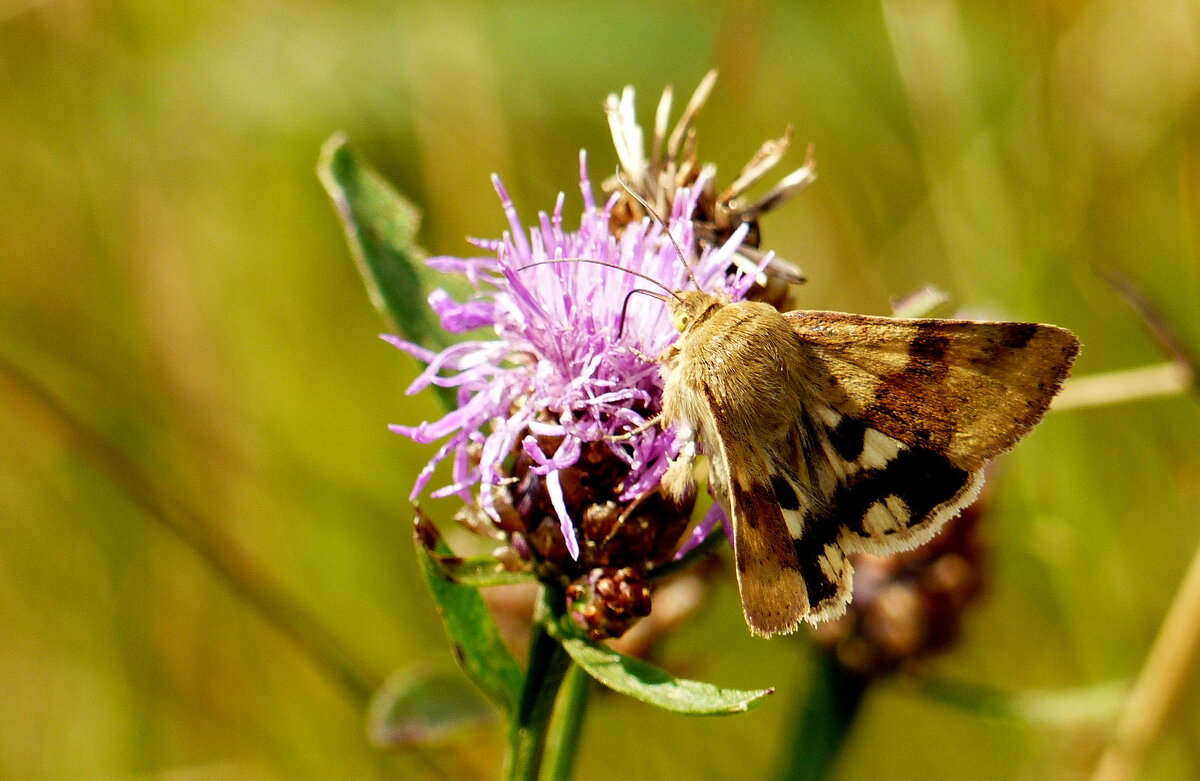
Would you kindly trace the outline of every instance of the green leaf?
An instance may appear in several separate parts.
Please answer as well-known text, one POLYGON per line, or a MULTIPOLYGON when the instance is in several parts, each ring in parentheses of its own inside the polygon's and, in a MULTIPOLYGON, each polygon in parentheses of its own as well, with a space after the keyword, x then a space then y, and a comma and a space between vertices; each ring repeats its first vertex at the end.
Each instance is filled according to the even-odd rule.
POLYGON ((445 560, 439 562, 445 577, 457 583, 478 588, 536 582, 536 576, 529 570, 507 570, 493 558, 484 556, 445 560))
POLYGON ((461 557, 446 553, 449 549, 435 526, 419 517, 415 529, 418 544, 423 545, 431 563, 435 566, 442 578, 463 585, 477 588, 535 582, 536 578, 530 570, 505 570, 502 562, 491 556, 461 557))
POLYGON ((443 577, 456 583, 477 588, 535 582, 536 578, 532 572, 527 570, 512 571, 504 569, 502 564, 492 557, 487 556, 462 558, 433 556, 434 560, 443 577))
POLYGON ((367 715, 368 734, 373 742, 381 748, 399 748, 442 741, 469 727, 495 721, 496 709, 457 671, 413 669, 395 671, 372 698, 367 715))
POLYGON ((572 659, 591 676, 609 688, 654 706, 685 715, 725 715, 743 712, 758 705, 774 689, 752 690, 724 689, 708 683, 678 678, 653 665, 622 654, 608 647, 593 644, 578 634, 566 617, 552 625, 552 631, 572 659))
POLYGON ((318 176, 333 202, 346 232, 350 248, 374 305, 406 340, 435 349, 446 346, 444 334, 431 317, 422 287, 418 269, 426 253, 414 241, 420 221, 420 212, 398 193, 378 172, 362 161, 350 150, 345 135, 334 134, 323 146, 318 165, 318 176))
POLYGON ((928 679, 916 684, 917 691, 931 699, 981 717, 1037 726, 1073 726, 1088 723, 1108 723, 1119 713, 1131 685, 1129 680, 1118 680, 1077 688, 1048 691, 1033 690, 1010 692, 973 683, 951 679, 928 679))
POLYGON ((438 549, 445 550, 445 546, 435 528, 429 524, 422 524, 418 529, 418 542, 424 545, 432 563, 444 579, 463 585, 477 588, 535 582, 536 578, 530 570, 507 570, 501 562, 490 556, 462 557, 440 554, 438 549))
POLYGON ((494 622, 478 589, 447 580, 430 550, 443 557, 453 554, 439 537, 430 538, 432 527, 418 509, 414 529, 418 560, 437 605, 456 657, 461 667, 480 689, 508 715, 515 713, 523 677, 519 666, 501 639, 494 622))

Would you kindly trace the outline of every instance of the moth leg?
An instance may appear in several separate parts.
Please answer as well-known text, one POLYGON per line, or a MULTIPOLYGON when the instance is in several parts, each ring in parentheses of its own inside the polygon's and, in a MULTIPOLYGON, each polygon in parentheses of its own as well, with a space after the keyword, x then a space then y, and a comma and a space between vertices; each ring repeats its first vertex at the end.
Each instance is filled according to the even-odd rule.
POLYGON ((657 357, 651 356, 632 346, 626 346, 627 350, 636 357, 647 363, 664 363, 674 358, 680 350, 676 344, 672 344, 657 357))
POLYGON ((656 359, 652 356, 646 354, 634 347, 628 346, 626 349, 637 358, 647 363, 655 363, 656 359))
POLYGON ((697 453, 697 446, 694 432, 691 427, 686 425, 679 428, 678 434, 683 443, 679 453, 670 463, 661 481, 662 486, 668 495, 677 499, 681 498, 689 492, 693 484, 693 466, 697 453))
POLYGON ((659 424, 661 417, 661 412, 653 416, 634 428, 622 434, 609 436, 605 437, 606 441, 613 442, 621 442, 630 440, 635 436, 659 424))

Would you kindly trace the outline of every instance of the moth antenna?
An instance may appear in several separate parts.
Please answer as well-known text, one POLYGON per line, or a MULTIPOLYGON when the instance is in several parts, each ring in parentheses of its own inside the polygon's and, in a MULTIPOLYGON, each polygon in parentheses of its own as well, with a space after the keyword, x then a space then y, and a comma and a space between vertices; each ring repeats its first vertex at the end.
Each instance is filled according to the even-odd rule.
MULTIPOLYGON (((596 264, 625 272, 641 278, 661 288, 682 304, 682 299, 674 290, 650 276, 626 267, 600 260, 587 258, 562 258, 534 262, 517 268, 517 272, 538 266, 572 262, 596 264)), ((635 288, 627 293, 623 302, 618 323, 617 339, 621 339, 626 318, 627 309, 631 296, 638 293, 647 295, 667 303, 667 297, 653 291, 635 288)))
POLYGON ((627 307, 632 296, 639 293, 644 294, 661 301, 665 302, 666 298, 660 294, 643 289, 632 289, 626 295, 621 309, 618 327, 618 332, 616 337, 619 341, 623 333, 627 307))
POLYGON ((616 174, 617 181, 625 191, 643 207, 646 211, 662 228, 664 233, 676 251, 687 273, 689 279, 698 291, 702 289, 680 246, 671 233, 667 223, 639 194, 634 191, 619 169, 616 174))
MULTIPOLYGON (((638 271, 609 262, 588 258, 560 258, 534 262, 519 267, 515 270, 520 271, 539 266, 566 263, 589 263, 615 269, 641 278, 661 288, 678 301, 683 304, 682 298, 668 286, 650 276, 638 271)), ((639 291, 653 295, 650 291, 639 291)), ((665 301, 665 297, 661 296, 659 300, 665 301)), ((638 289, 630 292, 639 292, 638 289)))

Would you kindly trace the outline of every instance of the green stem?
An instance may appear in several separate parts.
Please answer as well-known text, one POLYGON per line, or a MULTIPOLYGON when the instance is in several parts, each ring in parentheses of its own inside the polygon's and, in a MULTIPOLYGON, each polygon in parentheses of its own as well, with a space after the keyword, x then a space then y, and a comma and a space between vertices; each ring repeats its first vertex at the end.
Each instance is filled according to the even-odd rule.
POLYGON ((552 600, 561 605, 563 594, 551 594, 549 587, 543 586, 543 594, 535 615, 528 662, 519 705, 510 727, 509 750, 504 778, 508 781, 536 781, 542 764, 548 729, 556 698, 570 664, 570 659, 562 647, 548 632, 547 625, 561 614, 561 607, 557 610, 550 604, 552 600))
POLYGON ((797 724, 790 726, 785 745, 790 746, 790 754, 784 758, 784 764, 778 776, 779 781, 820 781, 828 777, 836 762, 843 744, 851 728, 870 681, 847 672, 830 653, 819 652, 813 672, 810 691, 802 704, 797 724))
POLYGON ((591 687, 591 677, 578 664, 572 664, 566 674, 551 723, 546 750, 546 769, 542 776, 542 781, 565 781, 571 777, 591 687))

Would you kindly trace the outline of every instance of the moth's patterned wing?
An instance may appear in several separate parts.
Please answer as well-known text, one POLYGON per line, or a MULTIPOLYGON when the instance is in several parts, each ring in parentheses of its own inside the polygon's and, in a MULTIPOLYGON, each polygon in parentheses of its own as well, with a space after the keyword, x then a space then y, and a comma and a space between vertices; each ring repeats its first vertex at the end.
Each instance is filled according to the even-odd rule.
POLYGON ((1079 347, 1074 336, 1061 328, 1033 324, 932 320, 904 320, 820 312, 791 312, 783 315, 802 340, 813 388, 792 432, 768 451, 770 480, 792 536, 809 603, 805 619, 814 623, 841 615, 850 597, 851 567, 846 555, 854 550, 886 555, 924 543, 979 495, 986 461, 1008 449, 1041 418, 1068 371, 1079 347))
MULTIPOLYGON (((716 432, 708 430, 705 445, 710 464, 710 485, 728 514, 732 527, 737 578, 745 619, 753 634, 764 636, 792 632, 809 613, 809 598, 806 588, 807 578, 790 542, 792 538, 783 508, 772 485, 755 476, 768 474, 768 453, 757 443, 732 436, 724 418, 713 410, 711 421, 716 432)), ((845 589, 848 600, 850 584, 847 579, 845 589)))
POLYGON ((836 485, 838 481, 822 477, 842 465, 829 463, 826 456, 811 447, 803 447, 801 443, 818 444, 824 436, 805 421, 789 434, 792 444, 773 449, 768 458, 771 489, 788 530, 793 554, 805 585, 802 619, 814 624, 842 616, 852 595, 853 568, 846 554, 851 549, 846 546, 841 523, 832 515, 826 493, 819 488, 823 484, 836 485), (797 462, 797 453, 805 452, 802 463, 797 462))
MULTIPOLYGON (((817 401, 797 415, 797 423, 785 438, 765 443, 766 470, 772 501, 764 501, 759 487, 753 502, 731 502, 735 532, 754 533, 761 518, 781 514, 803 584, 801 618, 814 624, 842 616, 852 595, 853 567, 847 554, 860 551, 881 555, 911 548, 928 541, 950 519, 976 498, 983 482, 983 470, 958 468, 947 456, 925 447, 907 445, 854 419, 843 416, 817 401)), ((744 558, 739 554, 739 577, 744 558)))
MULTIPOLYGON (((711 481, 733 524, 739 584, 747 623, 756 635, 791 632, 802 619, 815 623, 842 615, 851 595, 852 567, 846 554, 856 550, 883 553, 910 548, 925 541, 979 494, 985 462, 1014 445, 1043 415, 1078 352, 1078 341, 1068 332, 1050 325, 895 319, 822 312, 784 313, 795 342, 768 328, 761 346, 728 327, 721 337, 739 362, 761 369, 778 360, 790 370, 794 393, 777 392, 768 416, 779 425, 732 420, 756 373, 705 367, 676 383, 697 393, 678 391, 669 420, 699 425, 702 443, 712 462, 711 481)), ((725 306, 729 326, 757 317, 744 303, 725 306)))
POLYGON ((783 315, 820 367, 824 386, 814 391, 837 414, 856 420, 904 444, 947 456, 955 466, 972 472, 1011 447, 1041 419, 1067 375, 1080 347, 1075 335, 1057 326, 1026 323, 887 318, 832 312, 796 311, 783 315))
POLYGON ((954 465, 947 456, 927 448, 907 445, 813 400, 798 416, 794 429, 767 448, 767 470, 776 505, 783 516, 805 588, 803 618, 813 624, 841 616, 852 595, 852 565, 847 554, 858 550, 881 555, 915 547, 931 538, 947 520, 975 499, 983 482, 983 469, 969 470, 954 465))
MULTIPOLYGON (((800 561, 824 556, 832 565, 848 552, 861 551, 881 555, 909 549, 927 541, 951 518, 976 499, 983 482, 983 469, 966 469, 955 464, 947 455, 925 447, 905 444, 854 418, 846 417, 823 405, 816 404, 804 425, 813 441, 802 457, 819 465, 813 479, 806 483, 794 478, 777 495, 786 497, 787 489, 811 491, 815 498, 794 544, 800 561)), ((814 602, 840 591, 840 573, 832 566, 823 586, 814 573, 806 573, 810 597, 814 602)), ((772 470, 782 474, 790 471, 782 459, 772 463, 772 470)), ((805 473, 791 466, 791 475, 805 473)))

